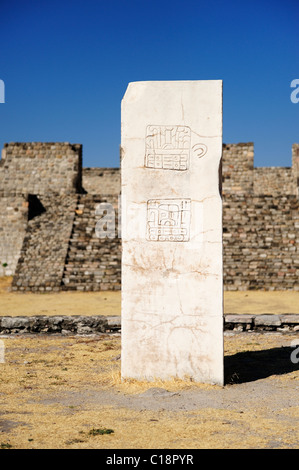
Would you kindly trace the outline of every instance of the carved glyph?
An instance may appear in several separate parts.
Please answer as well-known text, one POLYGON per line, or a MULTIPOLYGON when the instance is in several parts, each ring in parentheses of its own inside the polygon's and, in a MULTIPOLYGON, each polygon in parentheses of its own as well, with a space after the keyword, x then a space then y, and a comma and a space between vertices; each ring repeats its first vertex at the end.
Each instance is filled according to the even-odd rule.
POLYGON ((191 129, 187 126, 160 126, 148 125, 146 131, 146 145, 145 166, 149 168, 166 169, 183 171, 188 169, 189 165, 191 137, 191 129))
POLYGON ((191 136, 192 132, 189 126, 175 125, 165 125, 161 126, 155 125, 148 125, 146 129, 145 147, 145 167, 147 168, 169 170, 184 171, 189 169, 190 163, 190 154, 201 159, 207 152, 207 148, 205 144, 196 142, 191 149, 191 136))
POLYGON ((191 199, 152 199, 147 202, 147 239, 150 241, 161 241, 182 242, 189 241, 190 235, 190 231, 191 199))

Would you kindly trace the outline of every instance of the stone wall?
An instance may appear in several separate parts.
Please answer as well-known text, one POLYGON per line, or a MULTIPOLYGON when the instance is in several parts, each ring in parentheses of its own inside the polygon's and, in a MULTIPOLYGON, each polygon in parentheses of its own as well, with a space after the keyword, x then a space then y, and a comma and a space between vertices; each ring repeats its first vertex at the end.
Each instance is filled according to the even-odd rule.
POLYGON ((40 195, 47 195, 52 193, 61 194, 68 194, 80 191, 82 175, 82 146, 78 144, 60 143, 49 143, 34 142, 30 143, 13 143, 5 144, 0 162, 0 180, 1 184, 0 195, 4 196, 18 193, 40 195))
POLYGON ((299 195, 299 144, 293 144, 292 149, 292 168, 293 178, 295 182, 295 185, 297 189, 296 193, 298 197, 299 195))
POLYGON ((297 196, 287 195, 278 197, 266 196, 254 196, 226 195, 223 202, 223 233, 224 271, 224 286, 226 290, 246 290, 250 289, 263 290, 299 290, 299 240, 298 236, 299 222, 299 202, 297 196))
MULTIPOLYGON (((121 276, 121 239, 117 236, 113 238, 97 238, 96 225, 103 220, 104 213, 96 212, 97 205, 107 202, 115 209, 117 235, 118 197, 120 193, 120 170, 116 168, 86 168, 82 170, 82 145, 63 143, 5 144, 0 167, 0 276, 14 274, 13 290, 38 292, 56 290, 120 290, 121 276)), ((253 144, 223 144, 223 190, 224 288, 228 290, 260 289, 273 290, 298 290, 299 268, 298 239, 298 227, 299 144, 294 144, 292 150, 292 168, 253 168, 253 144)))
POLYGON ((64 290, 92 291, 115 290, 120 290, 121 266, 121 241, 118 235, 118 196, 112 196, 76 195, 62 196, 55 196, 49 197, 40 196, 36 198, 30 197, 29 211, 32 220, 29 220, 17 268, 13 280, 12 291, 18 291, 46 292, 64 290), (116 217, 115 230, 115 239, 104 236, 99 238, 96 228, 98 223, 102 223, 105 230, 107 202, 111 205, 116 217))
MULTIPOLYGON (((0 335, 17 334, 34 334, 38 333, 60 335, 91 335, 112 334, 120 335, 121 329, 121 316, 101 316, 91 312, 88 316, 72 315, 74 316, 48 316, 44 315, 30 316, 16 316, 18 317, 4 316, 0 317, 0 335)), ((223 322, 224 330, 233 330, 234 332, 275 331, 290 333, 299 331, 299 314, 282 314, 278 315, 268 314, 224 314, 223 322)))
POLYGON ((60 290, 70 237, 71 235, 77 203, 78 195, 59 196, 41 196, 33 198, 33 207, 29 209, 32 215, 28 223, 18 263, 13 280, 12 287, 12 291, 30 291, 34 292, 55 291, 60 290))
POLYGON ((28 202, 27 197, 20 195, 18 196, 0 197, 0 276, 13 275, 15 271, 18 261, 27 225, 28 215, 28 202))
MULTIPOLYGON (((297 195, 299 184, 299 144, 294 144, 292 148, 292 159, 293 163, 292 167, 260 167, 254 168, 254 143, 239 143, 237 144, 223 144, 222 175, 222 190, 224 198, 228 194, 287 195, 297 195)), ((121 184, 120 168, 83 168, 83 188, 90 194, 98 195, 103 194, 120 194, 121 184)))
POLYGON ((254 194, 259 195, 263 194, 266 195, 296 195, 296 187, 295 180, 293 177, 293 173, 292 168, 276 167, 261 167, 259 168, 254 168, 253 177, 253 190, 254 194))
POLYGON ((62 283, 62 290, 76 290, 87 291, 120 290, 121 280, 121 241, 118 235, 118 196, 109 196, 81 195, 79 198, 67 255, 62 283), (99 223, 105 229, 105 221, 114 222, 113 214, 115 214, 115 238, 108 238, 103 232, 103 237, 99 238, 96 228, 99 223), (111 205, 113 212, 110 216, 106 214, 107 202, 111 205))
POLYGON ((249 194, 253 193, 253 175, 254 153, 254 148, 253 143, 240 143, 236 144, 223 144, 222 173, 222 191, 224 196, 227 194, 249 194))
POLYGON ((110 194, 120 194, 120 168, 83 168, 83 182, 82 184, 85 191, 89 194, 95 195, 110 194))

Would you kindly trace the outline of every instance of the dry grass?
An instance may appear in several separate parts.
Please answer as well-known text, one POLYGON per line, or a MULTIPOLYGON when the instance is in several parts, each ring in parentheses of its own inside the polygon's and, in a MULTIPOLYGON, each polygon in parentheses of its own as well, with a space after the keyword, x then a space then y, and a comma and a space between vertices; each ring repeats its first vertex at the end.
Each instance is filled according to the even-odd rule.
MULTIPOLYGON (((254 389, 247 390, 247 382, 219 387, 175 379, 166 382, 158 380, 150 383, 133 380, 120 381, 120 336, 78 337, 49 336, 45 335, 0 337, 5 346, 5 363, 0 363, 0 448, 26 449, 61 448, 161 449, 224 448, 285 448, 298 446, 298 370, 288 369, 278 354, 282 345, 289 346, 295 336, 278 334, 262 335, 246 333, 225 337, 225 358, 231 358, 232 378, 238 377, 247 368, 245 377, 265 371, 264 378, 255 377, 258 383, 270 385, 278 382, 280 391, 293 395, 293 399, 278 408, 271 408, 272 395, 268 389, 263 399, 257 400, 253 407, 248 405, 248 400, 254 398, 254 389), (157 400, 152 398, 152 408, 145 406, 150 398, 142 398, 140 407, 134 404, 139 395, 154 387, 180 394, 181 404, 185 403, 187 409, 159 407, 157 412, 153 408, 157 400), (188 403, 184 402, 184 394, 194 390, 200 394, 209 394, 217 390, 221 395, 220 401, 211 406, 194 407, 188 411, 188 403), (226 400, 229 392, 239 394, 240 386, 244 393, 244 399, 240 406, 229 407, 226 400), (103 428, 112 429, 114 433, 101 435, 90 431, 103 428), (249 355, 256 352, 258 357, 249 355)), ((97 314, 120 315, 120 292, 84 293, 63 292, 56 294, 14 294, 8 291, 12 279, 3 278, 0 282, 0 315, 43 315, 97 314)), ((280 292, 225 292, 225 313, 299 313, 299 293, 280 292)))
MULTIPOLYGON (((0 365, 0 425, 5 430, 0 435, 1 444, 19 448, 129 448, 133 449, 152 448, 184 449, 201 448, 233 448, 296 447, 298 440, 298 410, 295 399, 293 406, 281 409, 275 413, 269 412, 268 396, 263 403, 257 403, 255 409, 247 408, 245 402, 241 409, 227 409, 225 402, 225 387, 216 387, 223 394, 223 407, 196 409, 190 411, 161 409, 156 411, 128 406, 124 399, 129 399, 154 387, 176 392, 182 392, 196 388, 200 392, 215 390, 215 386, 187 382, 180 380, 148 382, 139 382, 132 380, 120 381, 120 338, 105 336, 93 338, 49 336, 40 336, 4 338, 6 352, 5 363, 0 365), (92 435, 91 430, 104 428, 114 430, 112 434, 92 435)), ((268 350, 277 346, 277 334, 254 337, 241 335, 225 338, 225 355, 230 356, 240 352, 268 350)), ((274 378, 281 381, 281 388, 290 384, 298 383, 299 371, 293 371, 274 378)), ((280 335, 280 340, 289 345, 293 337, 280 335)))
POLYGON ((34 293, 10 292, 10 288, 12 280, 12 277, 2 277, 0 280, 0 316, 14 316, 57 315, 120 315, 120 307, 121 295, 119 291, 87 292, 69 292, 47 293, 34 293))
POLYGON ((266 313, 275 314, 279 314, 290 313, 299 314, 299 291, 237 291, 233 292, 224 292, 224 313, 253 314, 262 314, 266 313))
MULTIPOLYGON (((10 289, 12 277, 2 277, 0 280, 0 316, 15 316, 22 315, 26 316, 41 315, 121 315, 121 295, 120 291, 94 292, 70 292, 48 293, 10 293, 10 289)), ((299 313, 299 292, 285 291, 264 292, 264 291, 239 291, 234 292, 224 292, 224 313, 237 313, 241 314, 246 313, 256 314, 269 313, 275 314, 290 313, 299 313)))

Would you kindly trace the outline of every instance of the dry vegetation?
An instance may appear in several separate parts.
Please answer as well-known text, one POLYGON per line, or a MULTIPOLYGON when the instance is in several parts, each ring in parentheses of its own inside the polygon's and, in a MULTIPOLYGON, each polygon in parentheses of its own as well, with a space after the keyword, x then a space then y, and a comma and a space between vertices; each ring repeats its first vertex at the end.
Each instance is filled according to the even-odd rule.
MULTIPOLYGON (((226 383, 224 387, 200 384, 181 380, 148 382, 126 381, 121 383, 120 374, 121 337, 108 335, 96 336, 23 335, 0 337, 5 347, 5 362, 0 364, 0 449, 80 448, 139 449, 246 448, 298 448, 298 431, 299 409, 298 405, 299 369, 290 361, 291 343, 298 335, 275 333, 264 334, 252 333, 239 333, 225 336, 225 357, 226 383)), ((69 296, 69 310, 78 308, 78 302, 75 297, 84 299, 86 312, 102 303, 103 310, 118 315, 115 293, 95 294, 75 294, 69 296)), ((30 311, 31 295, 16 294, 13 309, 15 315, 30 311)), ((61 294, 36 295, 45 309, 49 308, 45 299, 51 297, 51 311, 58 310, 60 315, 70 313, 61 311, 61 294)), ((8 285, 2 284, 1 299, 12 294, 7 291, 8 285)), ((240 293, 239 306, 243 308, 245 293, 240 293)))
MULTIPOLYGON (((0 316, 13 316, 22 315, 26 316, 41 315, 120 315, 121 305, 121 296, 120 291, 96 292, 70 292, 48 293, 14 293, 10 292, 12 277, 0 278, 0 294, 1 298, 0 307, 0 316)), ((299 313, 299 291, 295 292, 289 291, 264 291, 239 291, 234 292, 224 292, 224 313, 251 313, 255 314, 270 313, 276 314, 289 313, 299 313)))
MULTIPOLYGON (((242 369, 242 358, 231 364, 230 384, 221 387, 176 380, 165 382, 159 381, 152 383, 132 381, 120 382, 120 338, 107 336, 95 337, 62 337, 61 336, 4 337, 6 354, 4 364, 0 364, 0 423, 2 448, 139 448, 237 448, 296 447, 298 443, 298 387, 299 371, 295 368, 276 368, 261 380, 250 367, 252 376, 248 383, 257 378, 256 384, 267 382, 267 388, 260 388, 254 406, 249 400, 246 382, 238 384, 239 374, 242 369), (272 382, 288 395, 288 402, 272 407, 269 386, 272 382), (216 391, 222 395, 215 399, 215 408, 208 401, 197 406, 191 406, 190 397, 194 400, 216 391), (236 402, 233 407, 226 404, 227 392, 236 394, 236 402), (166 391, 171 392, 159 401, 159 393, 166 391), (241 402, 238 388, 241 388, 241 402), (294 401, 289 399, 290 391, 294 401)), ((227 358, 237 357, 235 354, 265 351, 265 356, 261 358, 260 367, 269 367, 265 361, 269 352, 290 345, 293 336, 275 334, 265 335, 238 334, 226 338, 225 354, 227 358)))

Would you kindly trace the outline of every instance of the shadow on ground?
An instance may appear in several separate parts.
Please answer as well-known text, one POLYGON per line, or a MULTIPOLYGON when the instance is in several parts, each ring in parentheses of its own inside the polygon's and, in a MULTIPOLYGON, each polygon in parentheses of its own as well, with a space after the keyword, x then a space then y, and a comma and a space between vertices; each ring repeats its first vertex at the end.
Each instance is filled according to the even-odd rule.
POLYGON ((254 351, 247 351, 224 357, 225 384, 233 384, 250 382, 265 378, 274 375, 280 375, 285 374, 299 370, 299 362, 295 363, 291 361, 291 356, 294 361, 299 361, 299 354, 295 347, 278 347, 269 349, 254 351))

